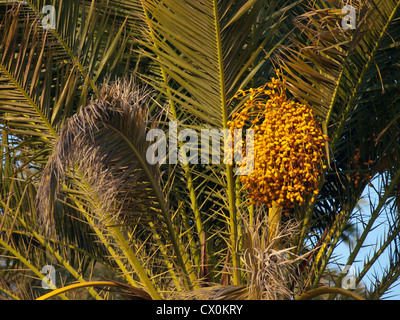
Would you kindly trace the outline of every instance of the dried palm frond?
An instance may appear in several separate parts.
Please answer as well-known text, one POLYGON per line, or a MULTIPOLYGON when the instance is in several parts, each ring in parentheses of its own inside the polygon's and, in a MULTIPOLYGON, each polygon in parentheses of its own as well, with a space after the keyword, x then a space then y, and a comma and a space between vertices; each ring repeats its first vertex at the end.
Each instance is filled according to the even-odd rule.
POLYGON ((248 293, 247 289, 245 285, 225 285, 213 284, 208 287, 203 287, 195 290, 189 291, 179 292, 175 291, 168 294, 168 299, 175 300, 244 300, 248 298, 248 293))
POLYGON ((269 237, 269 225, 268 216, 260 211, 256 222, 252 227, 245 218, 242 219, 245 229, 242 234, 243 238, 243 253, 241 257, 244 267, 242 271, 243 279, 245 284, 241 285, 223 285, 210 283, 209 286, 188 292, 172 292, 168 293, 168 298, 173 299, 198 300, 266 300, 289 299, 294 296, 293 287, 293 283, 297 282, 299 278, 296 271, 300 263, 305 260, 305 255, 299 256, 292 253, 293 248, 288 245, 299 229, 297 223, 289 221, 282 225, 279 232, 276 237, 269 237))
POLYGON ((297 233, 299 229, 297 223, 291 220, 280 226, 278 234, 274 237, 270 237, 270 222, 267 215, 259 213, 259 217, 252 227, 244 218, 245 231, 243 234, 243 239, 244 252, 242 257, 245 273, 247 276, 247 283, 248 299, 263 299, 288 299, 293 295, 292 288, 293 281, 297 281, 296 272, 297 267, 305 257, 292 254, 293 248, 289 246, 290 241, 297 233))
POLYGON ((92 101, 71 118, 63 128, 55 144, 54 151, 45 169, 39 189, 37 202, 41 217, 46 226, 51 229, 53 222, 54 207, 62 185, 68 184, 67 177, 71 175, 76 178, 79 173, 81 183, 90 185, 91 194, 89 196, 98 200, 99 208, 93 208, 103 218, 106 213, 129 220, 151 217, 151 220, 158 221, 155 217, 166 208, 159 183, 158 165, 149 164, 146 160, 147 143, 145 138, 147 128, 151 125, 147 110, 147 106, 149 99, 149 92, 137 87, 132 80, 116 81, 113 85, 105 83, 100 92, 100 98, 92 101))

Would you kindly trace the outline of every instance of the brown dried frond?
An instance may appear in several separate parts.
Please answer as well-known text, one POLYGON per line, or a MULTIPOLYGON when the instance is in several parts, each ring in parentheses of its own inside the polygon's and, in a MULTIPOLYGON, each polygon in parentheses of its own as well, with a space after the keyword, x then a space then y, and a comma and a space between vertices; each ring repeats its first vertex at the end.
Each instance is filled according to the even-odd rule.
POLYGON ((174 291, 167 293, 167 299, 170 300, 245 300, 248 298, 248 294, 247 289, 245 285, 227 285, 227 286, 216 284, 211 284, 210 286, 197 289, 189 291, 174 291))
POLYGON ((243 238, 244 252, 242 258, 247 279, 248 299, 265 300, 290 299, 293 294, 292 289, 292 284, 297 278, 295 272, 297 267, 304 257, 293 254, 290 242, 299 230, 296 222, 289 221, 282 225, 277 236, 271 239, 268 233, 269 228, 267 215, 263 214, 259 214, 259 220, 252 226, 243 218, 246 229, 243 233, 243 238))
POLYGON ((159 181, 158 165, 149 165, 147 161, 140 161, 140 157, 145 160, 147 147, 146 136, 147 129, 152 123, 148 113, 149 91, 140 88, 131 80, 119 80, 112 84, 105 82, 101 89, 99 99, 91 100, 87 106, 83 107, 65 123, 55 144, 54 151, 45 167, 39 188, 37 202, 38 211, 47 230, 53 229, 54 223, 54 207, 63 184, 69 182, 69 188, 84 188, 89 200, 96 199, 96 207, 92 207, 93 211, 103 214, 116 212, 120 214, 131 215, 157 212, 157 203, 155 199, 154 192, 145 171, 149 172, 155 181, 159 181), (74 185, 74 178, 83 183, 74 185))
POLYGON ((271 241, 268 232, 268 216, 260 210, 255 221, 252 226, 246 218, 242 218, 245 228, 242 233, 243 241, 243 252, 241 256, 243 264, 242 275, 243 285, 223 285, 211 283, 207 287, 203 287, 189 292, 177 292, 173 291, 166 294, 169 299, 200 300, 268 300, 291 299, 294 293, 292 289, 294 283, 298 282, 298 277, 296 271, 299 265, 306 257, 306 255, 300 256, 293 254, 290 242, 299 230, 297 222, 289 221, 280 227, 280 232, 271 241))

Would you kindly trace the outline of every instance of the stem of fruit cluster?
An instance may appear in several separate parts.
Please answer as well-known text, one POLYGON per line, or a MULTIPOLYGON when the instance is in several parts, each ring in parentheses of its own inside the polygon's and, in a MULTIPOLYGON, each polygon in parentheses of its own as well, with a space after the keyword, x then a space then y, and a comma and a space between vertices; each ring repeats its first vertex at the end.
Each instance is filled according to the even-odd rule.
POLYGON ((269 242, 272 242, 275 237, 277 236, 279 228, 279 224, 281 219, 282 209, 276 202, 273 202, 273 206, 269 209, 268 217, 269 233, 269 242))

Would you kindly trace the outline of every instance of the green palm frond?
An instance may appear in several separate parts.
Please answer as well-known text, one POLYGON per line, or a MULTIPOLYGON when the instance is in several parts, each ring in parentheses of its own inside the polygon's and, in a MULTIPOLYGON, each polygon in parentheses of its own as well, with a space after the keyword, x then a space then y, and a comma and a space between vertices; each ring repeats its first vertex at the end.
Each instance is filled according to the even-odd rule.
POLYGON ((132 42, 131 35, 139 32, 140 24, 139 11, 128 11, 132 9, 138 9, 137 1, 128 2, 122 7, 113 2, 99 0, 85 1, 50 2, 41 0, 26 1, 30 8, 38 15, 43 15, 41 9, 46 5, 51 5, 55 8, 56 18, 56 28, 49 30, 60 43, 68 53, 76 66, 85 78, 89 75, 86 84, 97 93, 97 79, 101 82, 103 78, 123 74, 130 67, 136 63, 137 57, 133 57, 132 52, 128 49, 132 42))
MULTIPOLYGON (((147 35, 147 42, 143 43, 168 76, 167 83, 160 82, 157 86, 167 93, 167 87, 170 91, 169 98, 178 104, 179 108, 183 108, 206 123, 219 127, 225 127, 230 111, 229 100, 243 84, 243 82, 249 74, 249 67, 253 64, 260 61, 260 57, 264 57, 263 49, 273 42, 274 22, 278 20, 269 19, 268 14, 272 14, 273 6, 266 13, 262 1, 251 1, 243 5, 229 1, 208 1, 201 3, 194 1, 169 1, 165 2, 155 1, 142 1, 147 14, 145 19, 149 26, 150 30, 147 35), (264 15, 260 15, 260 10, 264 15)), ((148 55, 147 51, 142 52, 148 55)))
MULTIPOLYGON (((362 90, 362 85, 372 78, 371 73, 377 73, 376 59, 380 55, 385 54, 382 45, 388 38, 388 32, 397 22, 399 11, 399 3, 395 1, 368 1, 361 4, 357 2, 350 2, 356 8, 357 16, 357 29, 340 29, 341 21, 344 16, 341 12, 342 2, 332 0, 312 11, 306 13, 298 18, 298 28, 303 31, 297 38, 293 38, 293 45, 282 52, 282 59, 280 63, 285 72, 288 89, 298 98, 308 102, 325 121, 333 123, 345 119, 354 106, 362 90)), ((393 41, 392 46, 397 42, 393 41)), ((334 139, 338 139, 337 134, 334 139)))
POLYGON ((83 296, 96 299, 123 298, 123 294, 97 288, 111 284, 146 299, 248 299, 361 298, 340 287, 345 274, 336 272, 337 248, 351 236, 350 254, 344 258, 347 265, 356 264, 367 249, 367 242, 382 220, 388 231, 366 255, 356 277, 357 293, 371 299, 384 298, 399 278, 399 237, 400 173, 399 114, 400 4, 394 0, 343 1, 279 0, 270 1, 254 0, 142 0, 0 1, 0 298, 22 299, 36 298, 44 292, 40 287, 42 265, 53 264, 61 277, 56 285, 65 287, 43 297, 76 298, 75 289, 86 288, 83 296), (239 90, 260 87, 276 74, 282 78, 293 99, 302 101, 313 109, 330 139, 326 171, 320 176, 319 195, 309 195, 303 204, 283 211, 276 238, 271 237, 267 209, 261 205, 250 205, 240 178, 234 175, 234 167, 223 163, 224 143, 221 135, 219 147, 208 145, 220 154, 220 163, 201 163, 204 145, 194 147, 199 161, 185 163, 191 155, 183 149, 191 143, 177 138, 178 163, 174 164, 172 123, 177 123, 177 133, 193 128, 200 138, 202 129, 226 129, 230 119, 245 101, 235 98, 239 90), (166 163, 150 163, 147 152, 155 141, 146 140, 150 128, 165 136, 166 163), (346 3, 356 8, 356 28, 346 30, 340 25, 344 15, 341 9, 346 3), (44 5, 52 5, 55 10, 55 29, 42 27, 44 5), (372 272, 385 256, 390 260, 383 272, 372 272), (364 196, 370 201, 369 212, 358 205, 364 196), (370 289, 358 290, 373 277, 370 289), (150 84, 155 90, 143 90, 142 83, 150 84), (133 75, 137 82, 123 82, 133 75), (113 282, 98 281, 103 275, 113 282))
MULTIPOLYGON (((297 20, 297 27, 301 32, 293 34, 291 45, 282 49, 278 63, 281 67, 287 88, 295 97, 311 106, 325 124, 331 141, 329 145, 330 169, 322 180, 321 191, 315 204, 307 208, 300 215, 304 219, 303 231, 314 227, 321 233, 326 227, 328 231, 326 238, 315 236, 314 244, 323 241, 313 265, 316 269, 312 286, 316 286, 323 275, 336 247, 340 242, 340 237, 349 224, 358 222, 361 212, 355 208, 367 185, 377 180, 371 178, 386 176, 380 192, 384 195, 380 200, 381 205, 389 201, 398 177, 398 141, 392 137, 397 136, 398 100, 398 87, 397 80, 400 74, 396 63, 398 59, 399 25, 400 7, 398 1, 383 1, 345 2, 356 7, 356 28, 346 30, 340 27, 343 15, 340 8, 346 3, 339 1, 326 1, 324 2, 309 3, 313 10, 307 9, 297 20)), ((382 214, 383 207, 377 207, 363 225, 363 230, 346 264, 352 264, 356 258, 378 216, 382 214)), ((390 241, 382 243, 378 250, 380 256, 385 245, 389 245, 390 241)), ((344 274, 341 274, 335 285, 339 286, 344 274)), ((396 238, 399 234, 395 232, 389 237, 396 238)), ((370 268, 369 263, 362 275, 370 268)))
MULTIPOLYGON (((57 14, 56 29, 43 29, 40 12, 42 3, 0 1, 1 36, 0 44, 0 112, 3 140, 8 138, 14 160, 13 167, 2 182, 2 189, 5 199, 14 197, 15 189, 27 187, 34 188, 54 146, 55 140, 64 123, 85 104, 87 98, 98 90, 94 81, 101 79, 104 75, 101 69, 112 69, 111 62, 115 67, 115 73, 122 73, 130 56, 129 51, 126 46, 128 31, 123 21, 113 19, 113 10, 109 10, 105 16, 99 11, 95 12, 95 2, 87 3, 76 1, 63 2, 61 7, 54 4, 57 14), (26 168, 33 171, 32 177, 20 183, 15 182, 26 168), (95 27, 104 19, 102 28, 95 27), (75 18, 82 15, 81 19, 75 18)), ((75 221, 70 220, 68 215, 60 220, 67 224, 66 229, 70 230, 62 235, 71 241, 77 241, 83 247, 89 245, 96 250, 86 236, 85 227, 75 221)), ((66 212, 74 211, 67 205, 63 206, 59 204, 56 210, 66 212)), ((17 204, 11 201, 10 206, 17 204)))
MULTIPOLYGON (((151 59, 160 66, 161 72, 158 78, 145 75, 140 75, 164 94, 170 102, 170 120, 179 120, 178 128, 226 128, 229 118, 235 107, 230 100, 239 89, 255 83, 263 83, 262 78, 256 81, 256 74, 265 74, 268 78, 271 67, 268 58, 272 55, 278 44, 286 39, 287 35, 280 38, 275 37, 276 33, 286 31, 283 21, 286 13, 298 6, 303 1, 298 1, 289 4, 284 1, 265 3, 261 1, 250 1, 243 3, 232 1, 142 1, 144 12, 144 19, 148 26, 145 33, 146 40, 138 42, 144 47, 140 52, 151 59)), ((214 221, 225 220, 229 227, 229 235, 222 232, 216 232, 222 243, 230 238, 235 283, 239 281, 237 273, 239 262, 235 247, 238 242, 238 232, 237 213, 235 183, 231 166, 183 166, 186 182, 191 194, 187 206, 192 209, 198 237, 202 237, 203 232, 213 234, 210 228, 214 221), (205 194, 214 192, 215 184, 216 180, 226 191, 218 191, 216 201, 205 194)), ((285 26, 290 30, 291 21, 285 26)))

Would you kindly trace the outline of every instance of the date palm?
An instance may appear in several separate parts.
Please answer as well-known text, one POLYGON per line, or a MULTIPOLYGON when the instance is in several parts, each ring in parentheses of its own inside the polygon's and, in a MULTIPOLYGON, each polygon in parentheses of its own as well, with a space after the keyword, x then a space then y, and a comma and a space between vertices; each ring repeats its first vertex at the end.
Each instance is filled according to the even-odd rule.
POLYGON ((41 267, 48 264, 55 265, 58 277, 56 285, 65 284, 66 289, 58 288, 51 293, 65 299, 73 298, 74 288, 85 287, 90 298, 107 299, 111 293, 98 292, 94 287, 119 287, 128 296, 141 299, 182 298, 240 298, 269 299, 302 298, 324 294, 359 297, 339 287, 344 274, 335 278, 335 287, 319 286, 329 275, 335 249, 351 223, 362 221, 363 229, 347 262, 353 263, 378 217, 386 214, 390 232, 366 261, 356 280, 358 285, 386 248, 390 251, 390 266, 372 289, 361 293, 367 298, 380 298, 398 279, 400 264, 396 247, 399 234, 397 207, 399 169, 397 160, 398 66, 399 4, 395 1, 369 1, 353 3, 357 13, 357 29, 343 30, 340 26, 342 1, 152 1, 94 1, 53 2, 57 15, 55 29, 43 29, 40 16, 45 1, 0 2, 0 76, 1 154, 0 289, 4 298, 36 297, 45 292, 32 289, 43 276, 41 267), (272 237, 267 207, 250 205, 232 166, 223 164, 150 164, 146 159, 148 129, 157 129, 167 133, 169 124, 176 120, 179 129, 226 129, 232 116, 244 101, 232 99, 238 91, 264 85, 279 67, 289 95, 313 109, 330 141, 327 147, 327 167, 320 179, 318 196, 284 212, 272 237), (354 209, 371 179, 378 181, 379 202, 367 217, 354 209))

